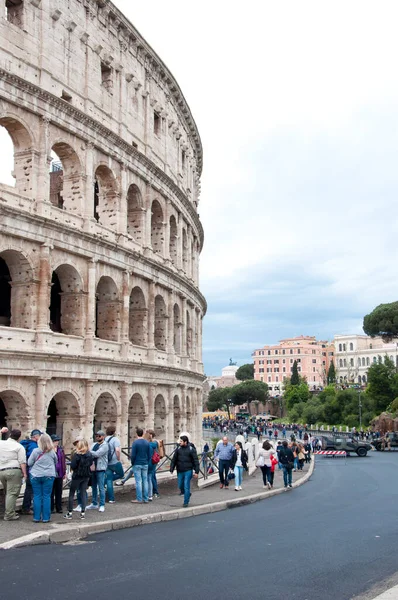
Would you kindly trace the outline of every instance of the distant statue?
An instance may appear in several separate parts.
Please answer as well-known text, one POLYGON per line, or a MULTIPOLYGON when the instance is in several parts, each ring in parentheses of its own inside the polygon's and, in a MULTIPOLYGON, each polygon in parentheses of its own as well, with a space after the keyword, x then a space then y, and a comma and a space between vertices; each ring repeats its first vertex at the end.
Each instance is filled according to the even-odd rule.
POLYGON ((237 366, 237 362, 233 362, 232 358, 230 358, 229 361, 229 366, 237 366))

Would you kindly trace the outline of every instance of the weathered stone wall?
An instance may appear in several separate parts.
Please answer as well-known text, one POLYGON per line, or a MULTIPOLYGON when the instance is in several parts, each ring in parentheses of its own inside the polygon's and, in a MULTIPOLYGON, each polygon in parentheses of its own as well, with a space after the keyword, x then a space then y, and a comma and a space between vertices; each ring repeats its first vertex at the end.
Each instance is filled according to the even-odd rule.
POLYGON ((198 131, 180 89, 165 65, 119 11, 107 0, 26 0, 18 4, 0 3, 0 123, 8 132, 14 144, 14 186, 0 185, 0 293, 11 293, 7 315, 0 316, 0 419, 25 431, 37 426, 62 433, 67 448, 77 431, 91 437, 93 428, 115 422, 125 444, 130 441, 136 424, 152 427, 169 442, 182 430, 190 430, 194 438, 199 436, 203 369, 201 353, 202 319, 207 306, 198 288, 199 255, 203 242, 203 231, 197 212, 199 198, 202 151, 198 131), (54 152, 60 163, 60 173, 50 173, 54 152))

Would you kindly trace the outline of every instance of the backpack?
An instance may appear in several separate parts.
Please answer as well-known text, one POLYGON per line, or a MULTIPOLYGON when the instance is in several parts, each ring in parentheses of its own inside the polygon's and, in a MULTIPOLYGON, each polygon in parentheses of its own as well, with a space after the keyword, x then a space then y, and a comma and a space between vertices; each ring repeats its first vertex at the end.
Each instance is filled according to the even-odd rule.
POLYGON ((83 455, 79 455, 80 459, 78 462, 77 468, 74 472, 75 475, 80 478, 86 478, 90 477, 91 472, 90 468, 94 461, 94 460, 90 453, 87 453, 83 455))
POLYGON ((110 443, 112 439, 113 437, 114 439, 114 435, 113 435, 107 440, 108 446, 108 463, 110 462, 115 452, 115 446, 110 443))
POLYGON ((28 459, 33 451, 34 449, 38 447, 37 443, 33 440, 29 439, 30 440, 23 440, 22 439, 21 444, 24 448, 26 452, 26 458, 28 459))

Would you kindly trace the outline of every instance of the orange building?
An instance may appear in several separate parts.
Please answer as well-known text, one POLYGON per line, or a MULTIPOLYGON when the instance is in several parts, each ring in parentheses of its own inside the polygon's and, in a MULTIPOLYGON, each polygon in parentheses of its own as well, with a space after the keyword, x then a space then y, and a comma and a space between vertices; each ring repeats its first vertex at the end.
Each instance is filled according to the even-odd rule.
POLYGON ((299 375, 306 378, 310 390, 323 388, 326 384, 327 374, 330 364, 334 356, 334 345, 326 341, 319 341, 313 336, 301 336, 281 340, 278 345, 268 345, 251 353, 254 361, 254 379, 268 383, 270 395, 275 396, 281 395, 283 391, 283 381, 286 377, 290 377, 295 359, 297 363, 299 375))

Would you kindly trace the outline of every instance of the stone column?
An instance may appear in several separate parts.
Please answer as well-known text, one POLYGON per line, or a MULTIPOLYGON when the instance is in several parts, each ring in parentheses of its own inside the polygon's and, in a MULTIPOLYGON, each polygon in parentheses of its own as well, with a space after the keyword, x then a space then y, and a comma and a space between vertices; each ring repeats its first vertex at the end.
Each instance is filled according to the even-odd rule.
MULTIPOLYGON (((126 448, 128 445, 128 418, 129 396, 129 384, 125 382, 121 383, 121 417, 119 430, 121 443, 122 447, 126 448)), ((126 457, 122 454, 122 461, 127 463, 128 461, 126 457)))
POLYGON ((172 291, 169 291, 168 298, 168 308, 167 331, 167 351, 169 355, 169 360, 174 363, 174 295, 172 291))
POLYGON ((151 228, 152 212, 151 208, 152 200, 152 187, 149 182, 146 186, 146 193, 145 202, 146 212, 143 220, 144 222, 143 243, 144 247, 152 249, 151 234, 151 228))
POLYGON ((187 431, 187 415, 186 394, 186 386, 183 384, 180 385, 181 393, 180 391, 181 399, 181 431, 187 431))
POLYGON ((43 244, 40 248, 39 271, 39 278, 37 306, 37 324, 36 347, 42 347, 45 343, 45 337, 50 332, 49 321, 50 316, 49 313, 51 282, 50 251, 50 246, 47 244, 43 244))
POLYGON ((85 350, 88 352, 92 352, 93 348, 93 341, 95 336, 96 322, 96 267, 97 261, 93 258, 88 262, 87 279, 87 292, 86 321, 85 350))
POLYGON ((95 179, 94 166, 94 144, 90 142, 86 143, 85 168, 85 182, 84 205, 83 213, 84 217, 84 231, 90 231, 90 222, 94 220, 94 183, 95 179))
POLYGON ((181 329, 182 327, 181 336, 181 356, 186 357, 187 355, 187 325, 186 320, 187 302, 186 298, 182 296, 181 307, 181 329))
POLYGON ((126 270, 123 274, 122 295, 122 303, 121 326, 121 338, 122 348, 121 350, 122 358, 127 359, 128 355, 129 341, 129 333, 130 301, 129 291, 130 285, 129 273, 126 270))
POLYGON ((163 255, 166 260, 169 261, 171 260, 170 251, 170 223, 171 205, 171 201, 167 198, 166 203, 165 214, 163 228, 164 226, 164 251, 163 255))
POLYGON ((189 225, 187 228, 187 241, 188 245, 187 252, 187 277, 192 279, 193 278, 192 267, 192 235, 191 228, 189 225))
POLYGON ((32 166, 34 171, 34 164, 37 163, 37 173, 35 183, 38 185, 33 185, 33 181, 31 182, 32 186, 33 198, 36 198, 37 211, 39 215, 48 215, 51 207, 50 200, 50 179, 51 149, 49 139, 49 133, 50 119, 47 117, 42 117, 40 124, 40 150, 39 154, 36 154, 36 161, 32 161, 32 166))
POLYGON ((177 263, 176 267, 180 270, 184 269, 183 268, 183 225, 184 225, 182 216, 183 215, 179 214, 179 219, 177 225, 177 231, 178 231, 176 244, 177 242, 177 263))
POLYGON ((150 428, 153 429, 154 427, 154 405, 156 393, 156 385, 149 385, 148 388, 148 412, 146 420, 146 428, 150 428))
POLYGON ((148 349, 155 349, 154 340, 155 316, 155 304, 156 288, 154 282, 150 282, 149 286, 148 305, 148 349))
POLYGON ((173 398, 173 388, 171 385, 168 389, 167 395, 166 416, 166 443, 172 443, 174 440, 174 421, 173 398))
POLYGON ((35 427, 45 432, 47 425, 47 413, 45 405, 45 395, 47 378, 38 378, 36 381, 36 391, 35 414, 35 427))
POLYGON ((123 235, 127 235, 127 181, 128 175, 127 166, 125 163, 121 163, 120 167, 121 171, 120 178, 120 194, 118 222, 118 232, 123 235))

